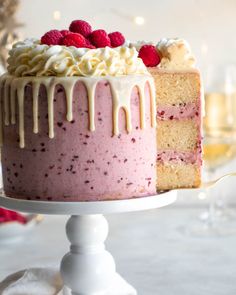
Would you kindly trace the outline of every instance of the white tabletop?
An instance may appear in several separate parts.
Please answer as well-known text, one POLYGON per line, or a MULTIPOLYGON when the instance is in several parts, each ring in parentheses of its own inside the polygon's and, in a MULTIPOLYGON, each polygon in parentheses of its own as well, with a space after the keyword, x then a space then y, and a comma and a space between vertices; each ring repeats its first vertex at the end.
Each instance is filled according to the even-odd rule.
MULTIPOLYGON (((116 260, 118 270, 138 291, 138 295, 232 295, 236 294, 236 236, 217 238, 193 238, 182 235, 176 228, 181 225, 190 223, 202 210, 176 207, 179 205, 172 205, 165 208, 139 212, 116 214, 108 216, 110 227, 109 237, 107 241, 107 247, 112 253, 116 260)), ((64 226, 67 217, 61 216, 46 216, 45 220, 24 241, 5 246, 0 244, 0 280, 9 274, 18 270, 34 266, 57 266, 61 258, 67 251, 69 245, 65 238, 64 226)))

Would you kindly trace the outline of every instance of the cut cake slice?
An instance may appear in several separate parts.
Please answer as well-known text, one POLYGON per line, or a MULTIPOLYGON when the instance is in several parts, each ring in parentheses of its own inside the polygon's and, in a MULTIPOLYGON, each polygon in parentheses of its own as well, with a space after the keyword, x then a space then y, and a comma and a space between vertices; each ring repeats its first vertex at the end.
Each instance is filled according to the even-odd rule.
POLYGON ((187 71, 172 71, 155 68, 148 68, 154 79, 156 88, 157 118, 157 186, 158 190, 163 190, 176 188, 199 187, 201 180, 201 88, 200 75, 198 71, 194 69, 187 71))

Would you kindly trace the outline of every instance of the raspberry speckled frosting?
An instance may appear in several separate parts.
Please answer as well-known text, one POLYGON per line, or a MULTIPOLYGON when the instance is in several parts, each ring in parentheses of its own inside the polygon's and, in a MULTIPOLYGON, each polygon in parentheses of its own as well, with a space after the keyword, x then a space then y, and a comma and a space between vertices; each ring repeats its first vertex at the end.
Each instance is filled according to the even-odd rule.
POLYGON ((115 48, 106 47, 93 49, 70 47, 58 45, 49 46, 44 44, 40 44, 40 40, 30 39, 26 39, 25 41, 16 43, 10 51, 8 61, 8 72, 12 75, 19 77, 28 76, 59 76, 63 77, 70 76, 117 76, 133 74, 149 74, 141 58, 138 58, 138 53, 136 49, 123 46, 115 48))

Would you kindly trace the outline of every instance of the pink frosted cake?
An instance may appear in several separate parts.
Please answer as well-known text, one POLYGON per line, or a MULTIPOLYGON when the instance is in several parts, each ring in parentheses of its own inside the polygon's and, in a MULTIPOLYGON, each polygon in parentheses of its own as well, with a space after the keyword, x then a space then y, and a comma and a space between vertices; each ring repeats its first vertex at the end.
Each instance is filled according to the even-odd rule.
MULTIPOLYGON (((10 52, 8 72, 0 78, 1 110, 1 131, 3 176, 5 193, 10 197, 36 200, 87 201, 130 198, 154 195, 158 189, 167 189, 180 186, 191 187, 199 185, 200 177, 200 85, 181 76, 182 86, 187 88, 190 92, 188 97, 176 95, 177 106, 169 106, 169 100, 164 98, 160 115, 158 88, 163 94, 172 92, 166 89, 169 75, 175 75, 175 71, 161 70, 164 56, 157 48, 155 59, 147 52, 152 67, 148 70, 145 64, 149 66, 139 51, 134 46, 126 44, 123 35, 117 32, 108 35, 102 30, 93 31, 86 22, 77 21, 72 23, 69 31, 49 31, 40 40, 28 40, 15 44, 10 52), (195 169, 188 181, 179 182, 184 173, 180 172, 186 162, 186 169, 195 169), (174 141, 168 150, 168 131, 171 135, 175 133, 174 141), (181 133, 180 127, 186 122, 182 130, 183 142, 177 135, 181 133), (193 91, 196 95, 196 102, 191 102, 193 91), (167 82, 159 81, 164 73, 167 82), (191 101, 180 106, 184 99, 191 101), (168 165, 177 165, 171 171, 168 165), (171 120, 170 126, 164 125, 171 120), (189 131, 191 125, 195 131, 189 131), (173 149, 178 146, 184 149, 173 149), (173 182, 168 181, 168 176, 173 182)), ((196 70, 190 69, 194 77, 200 78, 196 70)), ((189 75, 189 70, 181 70, 182 76, 189 75)), ((170 98, 172 104, 174 98, 170 98)))

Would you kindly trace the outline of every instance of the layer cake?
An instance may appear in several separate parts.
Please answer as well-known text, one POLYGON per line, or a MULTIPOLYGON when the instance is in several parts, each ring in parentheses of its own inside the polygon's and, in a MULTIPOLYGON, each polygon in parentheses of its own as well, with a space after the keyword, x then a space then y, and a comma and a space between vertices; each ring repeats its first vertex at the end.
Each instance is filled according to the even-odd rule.
POLYGON ((172 73, 155 69, 150 69, 155 80, 156 90, 157 116, 157 187, 164 190, 172 188, 176 188, 199 187, 201 179, 201 102, 201 86, 199 73, 196 71, 183 72, 179 71, 172 73))
POLYGON ((90 32, 88 37, 77 32, 65 32, 53 30, 48 32, 39 40, 27 40, 15 44, 10 52, 8 72, 0 78, 1 109, 0 113, 4 191, 10 197, 36 200, 83 201, 122 199, 154 195, 160 190, 166 190, 179 187, 197 187, 200 183, 201 151, 201 94, 200 75, 194 67, 194 60, 184 40, 161 40, 156 46, 143 44, 139 49, 139 43, 124 42, 123 35, 118 32, 105 35, 103 29, 90 32), (142 47, 147 54, 142 55, 142 47))

